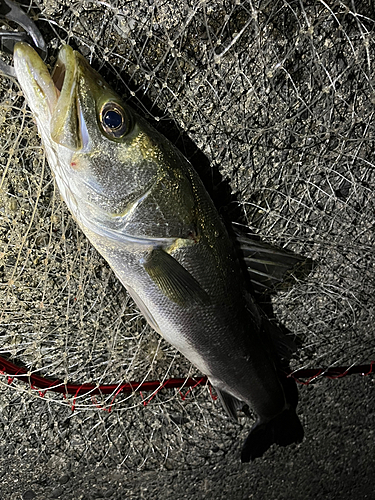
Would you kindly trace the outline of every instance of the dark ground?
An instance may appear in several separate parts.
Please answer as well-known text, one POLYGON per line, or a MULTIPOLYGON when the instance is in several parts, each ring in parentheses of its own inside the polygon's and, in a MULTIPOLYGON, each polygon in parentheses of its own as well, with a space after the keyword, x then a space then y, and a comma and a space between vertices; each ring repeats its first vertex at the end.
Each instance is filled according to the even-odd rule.
MULTIPOLYGON (((13 436, 3 436, 1 465, 2 481, 0 488, 2 499, 38 498, 90 499, 108 498, 115 499, 159 498, 192 499, 208 498, 217 499, 304 499, 309 500, 326 498, 348 500, 353 498, 374 499, 374 439, 375 407, 373 394, 374 386, 374 377, 353 376, 346 379, 332 381, 326 380, 301 389, 300 414, 305 427, 306 438, 302 444, 285 448, 273 448, 262 458, 251 464, 239 464, 241 441, 227 439, 228 447, 213 451, 214 442, 210 442, 198 433, 189 437, 190 452, 204 458, 199 465, 179 467, 177 462, 172 470, 148 470, 134 471, 127 470, 126 464, 117 467, 108 456, 98 465, 90 456, 90 450, 103 447, 95 433, 91 443, 88 428, 86 449, 80 458, 61 452, 61 446, 55 446, 54 441, 59 433, 56 426, 39 433, 39 444, 18 441, 27 422, 38 422, 47 408, 43 400, 35 405, 33 411, 25 410, 19 414, 19 425, 13 424, 13 436), (45 450, 41 453, 41 443, 45 443, 45 450)), ((68 440, 81 429, 77 419, 73 420, 69 433, 63 439, 68 440)), ((59 421, 63 412, 54 411, 49 418, 59 421)))

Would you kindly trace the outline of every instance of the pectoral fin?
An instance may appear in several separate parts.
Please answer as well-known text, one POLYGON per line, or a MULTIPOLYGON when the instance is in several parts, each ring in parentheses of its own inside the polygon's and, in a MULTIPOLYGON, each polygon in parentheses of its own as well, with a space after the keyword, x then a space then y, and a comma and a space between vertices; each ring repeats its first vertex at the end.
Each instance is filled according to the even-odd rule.
POLYGON ((207 293, 190 273, 175 259, 161 248, 156 248, 150 252, 147 258, 141 262, 144 268, 154 282, 164 294, 166 296, 179 305, 184 306, 195 303, 202 304, 206 304, 210 301, 207 293))

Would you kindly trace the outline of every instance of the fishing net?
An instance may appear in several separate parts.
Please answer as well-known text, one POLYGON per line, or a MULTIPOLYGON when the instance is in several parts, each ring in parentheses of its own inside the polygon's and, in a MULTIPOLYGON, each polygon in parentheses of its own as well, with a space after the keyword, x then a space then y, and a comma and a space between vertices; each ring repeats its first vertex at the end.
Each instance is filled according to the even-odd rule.
MULTIPOLYGON (((81 52, 114 88, 187 156, 203 178, 222 216, 265 241, 315 259, 316 265, 310 275, 271 297, 276 319, 301 339, 302 345, 291 361, 292 370, 368 364, 374 357, 373 340, 374 308, 374 142, 373 119, 375 99, 373 74, 374 54, 374 14, 368 2, 236 1, 132 2, 36 1, 30 12, 49 45, 49 65, 53 67, 60 44, 68 43, 81 52)), ((1 378, 2 435, 12 432, 20 458, 25 438, 35 450, 35 461, 53 442, 56 464, 85 460, 96 464, 115 463, 130 468, 193 467, 208 462, 216 463, 223 452, 245 436, 248 428, 229 423, 209 386, 127 392, 119 390, 123 382, 161 381, 177 378, 198 380, 201 375, 189 362, 151 330, 111 270, 79 230, 59 196, 43 152, 34 122, 16 82, 0 77, 0 301, 1 307, 0 356, 32 374, 78 385, 115 386, 109 394, 78 391, 70 395, 36 389, 31 377, 27 383, 5 373, 1 378), (39 416, 27 430, 16 427, 17 415, 25 407, 39 416)))

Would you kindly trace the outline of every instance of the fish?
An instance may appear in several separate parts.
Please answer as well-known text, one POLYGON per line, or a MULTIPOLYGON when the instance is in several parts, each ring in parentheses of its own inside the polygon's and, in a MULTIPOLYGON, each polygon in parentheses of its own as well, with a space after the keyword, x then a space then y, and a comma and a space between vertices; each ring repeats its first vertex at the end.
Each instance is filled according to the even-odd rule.
MULTIPOLYGON (((181 353, 209 379, 229 416, 236 421, 240 409, 252 408, 258 417, 244 443, 241 454, 241 462, 249 462, 260 456, 273 444, 284 446, 303 441, 304 431, 296 411, 298 394, 295 382, 283 374, 276 340, 284 335, 264 314, 251 291, 239 250, 194 168, 181 152, 122 99, 89 64, 83 56, 68 45, 62 45, 52 74, 31 45, 20 41, 14 47, 14 66, 17 78, 37 125, 46 156, 61 195, 76 222, 98 252, 102 255, 131 296, 150 326, 181 353)), ((276 252, 253 242, 242 235, 241 248, 246 250, 252 273, 262 286, 262 275, 268 279, 271 273, 267 269, 276 263, 283 269, 284 252, 276 252), (271 254, 278 256, 272 264, 271 254), (263 268, 256 267, 263 262, 263 268)), ((288 262, 284 267, 287 271, 293 266, 288 262)))

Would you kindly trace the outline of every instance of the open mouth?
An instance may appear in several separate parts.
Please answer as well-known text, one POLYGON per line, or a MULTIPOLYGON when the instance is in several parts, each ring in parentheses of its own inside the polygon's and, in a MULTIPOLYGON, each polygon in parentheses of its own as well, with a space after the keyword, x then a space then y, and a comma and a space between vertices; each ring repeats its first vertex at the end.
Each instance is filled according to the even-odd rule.
POLYGON ((75 88, 76 59, 73 49, 69 45, 64 45, 59 52, 57 61, 51 75, 52 80, 60 100, 70 99, 75 88))
POLYGON ((53 70, 51 75, 52 79, 53 82, 58 92, 58 95, 60 95, 63 85, 65 79, 66 67, 64 62, 59 59, 58 59, 53 70))
POLYGON ((41 129, 56 143, 73 151, 79 151, 88 144, 88 134, 77 93, 78 83, 77 73, 79 64, 76 54, 70 46, 65 45, 60 49, 55 67, 50 75, 47 67, 36 52, 30 45, 21 42, 16 45, 14 51, 14 64, 17 77, 30 107, 41 129))
MULTIPOLYGON (((34 49, 26 43, 21 42, 15 45, 14 54, 14 65, 17 77, 19 82, 31 108, 36 107, 43 102, 48 105, 51 116, 57 111, 61 112, 68 106, 67 101, 71 100, 75 87, 76 59, 72 48, 66 45, 61 48, 55 67, 51 76, 47 67, 34 49)), ((44 115, 44 119, 48 118, 44 115)))
POLYGON ((57 101, 52 111, 51 124, 51 138, 57 143, 75 151, 82 147, 82 142, 80 122, 79 116, 81 115, 79 103, 77 97, 77 91, 76 73, 77 65, 75 53, 70 46, 64 45, 60 50, 56 64, 51 76, 51 82, 54 86, 57 97, 57 101))

